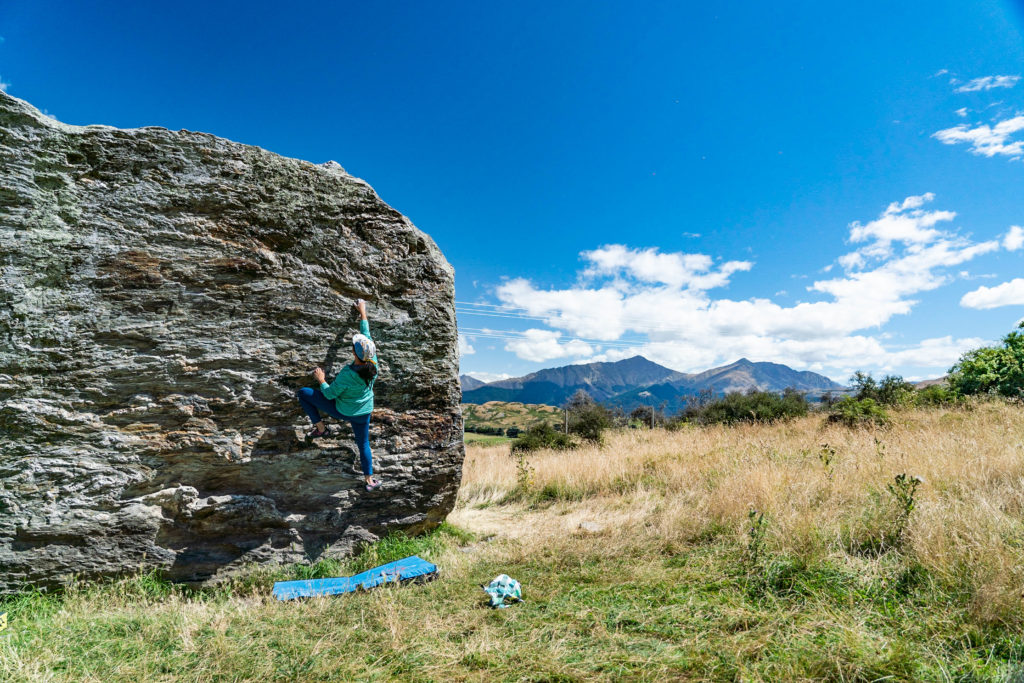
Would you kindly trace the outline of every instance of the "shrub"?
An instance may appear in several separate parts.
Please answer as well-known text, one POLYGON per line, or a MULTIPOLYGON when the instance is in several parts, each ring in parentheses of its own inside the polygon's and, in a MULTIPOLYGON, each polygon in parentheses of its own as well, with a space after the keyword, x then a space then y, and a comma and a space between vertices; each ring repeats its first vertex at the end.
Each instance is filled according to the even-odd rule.
POLYGON ((707 402, 694 402, 688 405, 681 415, 681 420, 704 424, 715 423, 733 424, 739 422, 774 422, 806 415, 809 410, 809 405, 804 394, 788 388, 783 394, 752 390, 745 394, 738 392, 729 393, 720 399, 707 402))
POLYGON ((659 409, 652 406, 642 405, 634 408, 629 415, 628 419, 630 427, 649 427, 663 425, 667 422, 664 410, 666 403, 663 402, 659 409))
POLYGON ((887 375, 881 381, 876 381, 870 374, 856 371, 850 381, 856 392, 855 399, 860 400, 870 399, 884 406, 896 407, 911 405, 915 402, 916 392, 914 385, 903 380, 902 376, 894 375, 887 375))
POLYGON ((962 402, 962 397, 948 387, 936 384, 928 386, 918 391, 916 395, 916 401, 919 406, 934 407, 956 404, 962 402))
POLYGON ((512 442, 511 449, 512 453, 532 451, 547 448, 558 450, 565 450, 571 448, 575 445, 570 436, 554 429, 549 423, 543 422, 532 426, 520 435, 512 442))
POLYGON ((595 443, 603 442, 602 432, 614 425, 614 416, 608 408, 597 403, 584 390, 578 390, 565 405, 565 409, 568 411, 569 433, 578 435, 585 440, 595 443))
POLYGON ((881 426, 886 425, 891 421, 884 407, 871 398, 858 399, 847 396, 836 402, 830 409, 828 420, 830 422, 842 424, 849 427, 867 426, 872 424, 881 426))
POLYGON ((571 434, 575 434, 588 441, 600 444, 603 440, 603 431, 613 426, 613 419, 606 407, 595 404, 589 408, 575 413, 570 413, 569 430, 571 434))
MULTIPOLYGON (((1002 341, 1002 346, 979 348, 964 354, 950 370, 948 380, 950 387, 953 391, 963 395, 988 394, 996 394, 1008 397, 1024 398, 1024 332, 1012 331, 1002 341)), ((1018 325, 1018 330, 1024 330, 1024 322, 1018 325)))

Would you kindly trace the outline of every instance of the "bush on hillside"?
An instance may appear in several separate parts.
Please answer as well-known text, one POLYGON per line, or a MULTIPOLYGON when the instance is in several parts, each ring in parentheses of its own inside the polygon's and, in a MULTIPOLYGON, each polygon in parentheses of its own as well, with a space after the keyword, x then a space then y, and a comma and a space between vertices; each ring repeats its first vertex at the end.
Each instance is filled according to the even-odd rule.
POLYGON ((916 398, 917 405, 924 407, 934 407, 954 405, 962 402, 963 398, 959 394, 948 387, 940 384, 935 384, 926 387, 917 391, 916 398))
POLYGON ((765 423, 786 420, 806 415, 809 410, 809 405, 804 394, 793 389, 787 389, 781 394, 763 391, 751 390, 746 393, 732 392, 717 400, 691 402, 679 416, 680 420, 702 424, 720 423, 729 424, 740 422, 756 422, 765 423))
POLYGON ((872 398, 865 398, 859 399, 847 396, 836 402, 831 406, 828 421, 844 425, 850 428, 875 425, 882 426, 889 424, 890 418, 886 409, 872 398))
MULTIPOLYGON (((850 382, 856 393, 853 398, 859 401, 870 400, 882 407, 900 408, 916 406, 933 407, 953 405, 960 402, 961 396, 954 390, 944 385, 931 385, 919 390, 911 383, 896 375, 887 375, 877 382, 870 374, 857 371, 851 378, 850 382)), ((847 405, 844 409, 849 414, 852 409, 847 405)), ((836 406, 832 404, 828 407, 832 410, 836 406)))
MULTIPOLYGON (((1014 398, 1024 398, 1024 332, 1015 330, 1003 338, 1001 346, 979 348, 964 354, 950 370, 948 380, 951 390, 962 395, 990 394, 1014 398)), ((1018 325, 1017 330, 1024 330, 1024 321, 1018 325)))
POLYGON ((468 426, 468 425, 464 428, 467 432, 493 436, 505 436, 505 428, 480 425, 468 426))
POLYGON ((916 389, 914 385, 897 375, 888 375, 877 381, 868 373, 856 371, 850 381, 852 386, 856 390, 855 399, 860 400, 869 399, 880 405, 892 407, 910 406, 916 402, 916 389))
POLYGON ((577 413, 570 413, 569 424, 569 432, 579 436, 585 440, 594 443, 603 443, 603 431, 614 426, 614 418, 608 409, 598 403, 591 407, 577 413))
POLYGON ((568 430, 570 434, 574 434, 589 442, 601 444, 603 440, 603 431, 614 426, 616 416, 606 407, 598 403, 582 389, 576 392, 567 402, 564 407, 568 412, 568 430))
POLYGON ((644 405, 639 406, 632 410, 628 418, 628 425, 633 428, 665 425, 666 419, 663 409, 665 404, 663 402, 662 409, 644 405))
POLYGON ((533 451, 543 449, 565 450, 573 447, 575 444, 570 436, 554 429, 549 423, 543 422, 532 426, 518 436, 511 444, 512 453, 533 451))

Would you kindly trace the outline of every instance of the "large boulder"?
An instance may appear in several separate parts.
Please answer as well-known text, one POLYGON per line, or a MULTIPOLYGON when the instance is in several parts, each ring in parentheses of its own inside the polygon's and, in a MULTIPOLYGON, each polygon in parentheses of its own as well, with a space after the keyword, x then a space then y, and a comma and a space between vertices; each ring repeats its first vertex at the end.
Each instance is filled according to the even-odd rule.
POLYGON ((452 270, 433 241, 380 199, 370 186, 332 161, 319 166, 205 134, 151 127, 131 130, 59 124, 26 103, 0 92, 0 593, 155 568, 174 580, 198 582, 219 578, 249 563, 289 563, 341 556, 395 528, 418 532, 439 524, 454 505, 464 455, 452 270), (381 363, 370 437, 383 488, 367 494, 352 465, 358 461, 349 427, 334 441, 310 443, 303 438, 308 424, 294 396, 318 364, 332 377, 351 359, 350 340, 358 325, 351 302, 366 298, 381 363))

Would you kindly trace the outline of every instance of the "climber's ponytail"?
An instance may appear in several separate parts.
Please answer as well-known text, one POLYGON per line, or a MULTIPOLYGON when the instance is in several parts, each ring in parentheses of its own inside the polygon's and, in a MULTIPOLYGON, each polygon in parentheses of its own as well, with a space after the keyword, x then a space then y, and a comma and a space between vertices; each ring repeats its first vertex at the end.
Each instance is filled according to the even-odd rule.
POLYGON ((356 367, 356 371, 368 388, 371 382, 378 375, 378 369, 376 363, 372 359, 363 364, 356 367))

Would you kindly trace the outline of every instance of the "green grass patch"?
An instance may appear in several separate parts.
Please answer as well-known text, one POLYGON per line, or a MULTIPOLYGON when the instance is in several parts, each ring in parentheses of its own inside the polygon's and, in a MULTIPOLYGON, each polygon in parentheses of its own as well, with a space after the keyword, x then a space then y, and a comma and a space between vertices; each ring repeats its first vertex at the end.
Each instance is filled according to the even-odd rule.
POLYGON ((415 553, 441 563, 442 577, 428 584, 386 587, 367 593, 281 604, 264 594, 221 590, 189 592, 149 575, 103 586, 79 587, 57 597, 34 593, 2 601, 11 614, 11 637, 0 640, 0 679, 16 680, 93 681, 184 680, 196 681, 483 680, 703 679, 708 680, 1000 680, 1021 668, 1022 636, 1011 629, 973 623, 966 599, 949 591, 910 560, 891 554, 870 563, 871 572, 827 558, 818 560, 765 554, 757 566, 748 566, 742 537, 712 534, 704 542, 683 547, 672 557, 651 555, 643 545, 611 551, 601 545, 552 545, 529 555, 507 541, 466 556, 454 549, 474 538, 458 528, 444 526, 429 535, 411 538, 396 534, 366 548, 342 566, 320 563, 300 571, 310 576, 357 570, 415 553), (490 611, 478 585, 504 572, 522 581, 526 602, 506 610, 490 611), (466 558, 456 569, 453 557, 466 558))
POLYGON ((509 444, 514 440, 504 436, 499 436, 479 434, 467 432, 464 435, 465 444, 478 444, 487 446, 509 444))

